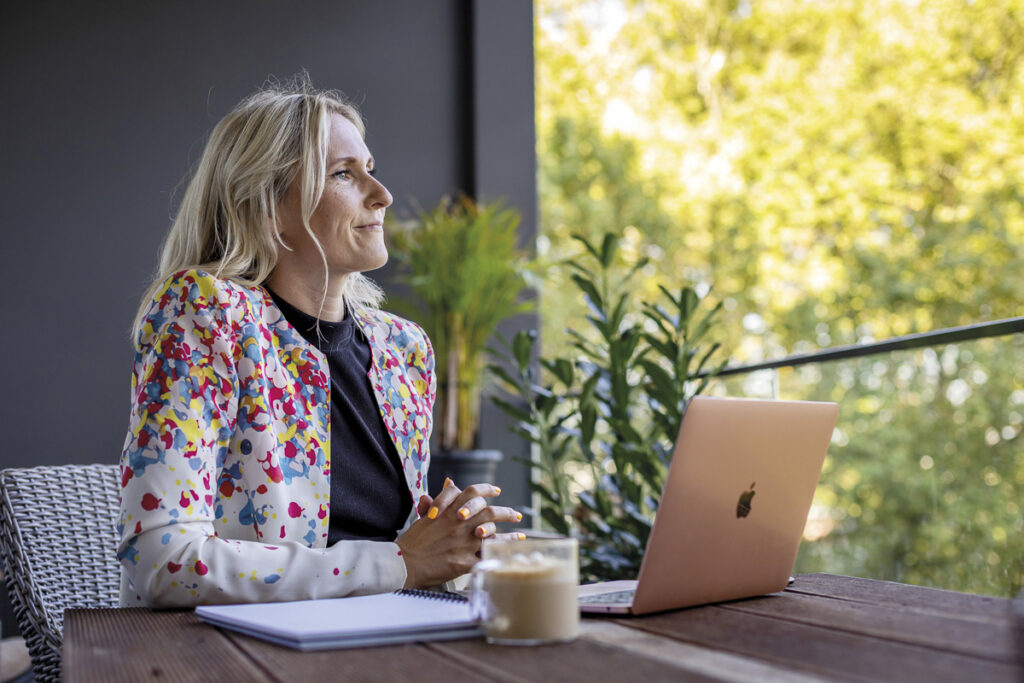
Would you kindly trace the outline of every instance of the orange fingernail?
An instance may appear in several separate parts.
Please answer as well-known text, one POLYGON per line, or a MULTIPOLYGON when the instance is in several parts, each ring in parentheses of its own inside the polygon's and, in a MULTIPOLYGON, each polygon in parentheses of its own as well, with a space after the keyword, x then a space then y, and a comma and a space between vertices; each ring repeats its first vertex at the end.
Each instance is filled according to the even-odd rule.
POLYGON ((523 533, 518 533, 517 536, 517 540, 519 540, 521 541, 526 539, 526 535, 523 533))
POLYGON ((470 516, 470 512, 468 508, 464 507, 458 511, 458 515, 461 519, 465 520, 470 516))
POLYGON ((443 485, 443 489, 448 488, 453 483, 450 478, 446 477, 446 478, 443 485))
POLYGON ((481 538, 486 538, 489 534, 489 533, 488 529, 484 528, 478 528, 479 536, 481 538))
POLYGON ((521 521, 523 517, 522 513, 516 512, 516 521, 521 521))
POLYGON ((496 486, 494 488, 496 493, 499 494, 501 493, 501 488, 496 486))
POLYGON ((437 507, 431 507, 427 513, 427 517, 432 520, 437 518, 439 511, 437 507))

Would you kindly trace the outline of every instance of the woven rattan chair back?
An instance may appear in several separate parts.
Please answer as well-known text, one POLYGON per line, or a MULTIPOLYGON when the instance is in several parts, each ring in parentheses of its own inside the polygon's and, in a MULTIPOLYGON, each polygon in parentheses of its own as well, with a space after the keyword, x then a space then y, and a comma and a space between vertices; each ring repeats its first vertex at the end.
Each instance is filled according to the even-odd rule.
POLYGON ((115 556, 117 541, 115 525, 118 508, 119 478, 117 465, 69 465, 6 469, 0 472, 0 542, 6 576, 6 584, 19 627, 28 647, 36 681, 58 681, 60 677, 63 613, 66 608, 116 607, 119 602, 120 568, 115 556))

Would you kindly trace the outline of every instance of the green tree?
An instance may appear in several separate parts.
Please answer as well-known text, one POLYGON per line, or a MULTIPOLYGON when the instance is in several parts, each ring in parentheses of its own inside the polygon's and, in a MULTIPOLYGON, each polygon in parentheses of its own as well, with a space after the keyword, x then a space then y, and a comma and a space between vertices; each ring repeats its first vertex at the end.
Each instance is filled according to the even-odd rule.
MULTIPOLYGON (((656 273, 670 272, 713 291, 723 303, 722 336, 731 358, 744 361, 1021 314, 1024 268, 1024 0, 837 0, 826 3, 803 0, 539 0, 537 4, 538 148, 540 167, 542 253, 564 259, 570 234, 618 230, 625 247, 652 259, 636 286, 650 290, 656 273)), ((943 360, 937 373, 926 354, 910 354, 789 373, 781 383, 784 396, 840 400, 843 442, 833 446, 817 504, 832 515, 831 531, 802 552, 801 562, 834 570, 1008 595, 1021 586, 1024 522, 1014 500, 1024 497, 1024 455, 1020 446, 1021 343, 1015 339, 931 352, 943 360)), ((583 306, 566 295, 572 288, 554 279, 541 292, 544 348, 565 349, 564 327, 580 328, 583 306)), ((749 391, 749 380, 727 383, 730 394, 749 391)))

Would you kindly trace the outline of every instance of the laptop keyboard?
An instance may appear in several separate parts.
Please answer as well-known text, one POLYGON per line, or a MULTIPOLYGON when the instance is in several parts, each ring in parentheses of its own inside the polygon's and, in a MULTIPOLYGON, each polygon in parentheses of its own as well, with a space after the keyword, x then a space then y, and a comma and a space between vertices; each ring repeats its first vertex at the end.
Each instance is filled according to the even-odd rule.
POLYGON ((594 605, 605 604, 631 603, 635 595, 635 590, 626 590, 600 594, 582 596, 578 599, 581 604, 590 604, 594 605))

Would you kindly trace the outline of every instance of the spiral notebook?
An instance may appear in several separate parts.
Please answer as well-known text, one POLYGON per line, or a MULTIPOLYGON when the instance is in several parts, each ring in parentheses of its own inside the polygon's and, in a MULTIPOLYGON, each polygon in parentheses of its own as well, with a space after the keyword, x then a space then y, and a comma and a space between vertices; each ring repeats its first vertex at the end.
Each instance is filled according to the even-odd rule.
POLYGON ((402 590, 397 592, 345 598, 287 602, 201 606, 196 608, 196 614, 208 623, 299 650, 314 650, 382 645, 421 641, 471 638, 481 635, 482 631, 471 616, 469 604, 465 598, 453 593, 412 590, 402 590))

